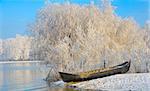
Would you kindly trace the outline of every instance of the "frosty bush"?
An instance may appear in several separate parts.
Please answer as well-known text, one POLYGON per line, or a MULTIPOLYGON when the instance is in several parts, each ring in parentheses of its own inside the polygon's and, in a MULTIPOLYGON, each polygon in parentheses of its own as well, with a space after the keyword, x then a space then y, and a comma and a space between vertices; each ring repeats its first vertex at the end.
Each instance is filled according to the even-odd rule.
POLYGON ((76 72, 88 70, 103 67, 105 62, 107 67, 115 65, 131 59, 132 63, 131 72, 146 72, 150 71, 150 32, 149 25, 146 25, 145 28, 140 28, 132 18, 122 18, 116 15, 113 8, 109 2, 104 2, 102 7, 98 7, 93 4, 88 5, 66 4, 48 4, 39 11, 35 22, 31 28, 32 34, 36 40, 33 41, 34 49, 34 53, 39 55, 50 64, 54 65, 60 71, 76 72))

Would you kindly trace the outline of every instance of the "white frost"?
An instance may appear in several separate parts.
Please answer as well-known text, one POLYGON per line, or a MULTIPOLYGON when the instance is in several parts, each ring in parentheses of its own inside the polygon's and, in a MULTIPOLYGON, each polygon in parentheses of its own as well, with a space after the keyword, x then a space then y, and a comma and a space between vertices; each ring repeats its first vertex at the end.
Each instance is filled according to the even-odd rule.
POLYGON ((113 76, 106 77, 92 80, 83 82, 76 84, 73 85, 79 87, 77 88, 89 89, 104 90, 112 90, 110 91, 115 90, 113 91, 120 90, 118 91, 123 90, 131 90, 146 91, 150 91, 150 73, 138 73, 140 74, 136 73, 138 74, 120 74, 113 76))

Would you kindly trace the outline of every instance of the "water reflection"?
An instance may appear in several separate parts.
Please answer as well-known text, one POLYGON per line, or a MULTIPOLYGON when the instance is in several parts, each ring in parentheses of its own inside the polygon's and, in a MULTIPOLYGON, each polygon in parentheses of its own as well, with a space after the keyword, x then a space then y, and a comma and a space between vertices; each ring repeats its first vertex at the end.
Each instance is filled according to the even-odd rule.
MULTIPOLYGON (((49 87, 49 85, 42 79, 45 78, 46 74, 41 71, 41 67, 43 71, 48 69, 44 67, 46 66, 41 65, 38 63, 16 63, 18 64, 13 63, 11 64, 0 64, 0 91, 76 91, 75 89, 59 87, 49 87)), ((81 90, 84 91, 86 90, 81 90)), ((90 89, 89 91, 91 91, 90 89)))
POLYGON ((31 89, 42 88, 46 89, 47 88, 48 88, 46 83, 43 79, 45 75, 46 74, 41 73, 41 71, 39 71, 40 65, 39 63, 20 63, 16 64, 0 64, 0 91, 14 91, 27 90, 27 91, 31 89))

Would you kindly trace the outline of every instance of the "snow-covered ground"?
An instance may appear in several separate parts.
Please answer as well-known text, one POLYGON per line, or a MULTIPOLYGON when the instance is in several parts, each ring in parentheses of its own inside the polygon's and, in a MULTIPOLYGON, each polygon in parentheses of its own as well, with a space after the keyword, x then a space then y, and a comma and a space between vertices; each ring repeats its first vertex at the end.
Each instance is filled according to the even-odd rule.
POLYGON ((77 86, 78 88, 89 89, 102 90, 106 90, 117 91, 115 90, 119 91, 117 90, 121 91, 119 90, 124 91, 124 90, 127 91, 132 90, 136 91, 134 90, 138 91, 136 90, 141 91, 150 91, 150 73, 138 73, 134 74, 120 74, 112 76, 96 79, 88 81, 78 83, 73 85, 73 86, 77 86))

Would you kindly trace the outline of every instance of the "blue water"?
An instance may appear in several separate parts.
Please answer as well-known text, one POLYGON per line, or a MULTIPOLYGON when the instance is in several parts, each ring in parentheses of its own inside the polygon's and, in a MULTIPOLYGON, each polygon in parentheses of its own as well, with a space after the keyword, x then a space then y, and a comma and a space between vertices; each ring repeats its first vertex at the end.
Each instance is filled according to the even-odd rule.
POLYGON ((14 64, 0 64, 0 91, 16 91, 25 90, 27 91, 31 89, 42 88, 46 88, 47 86, 46 82, 42 80, 44 76, 44 74, 40 74, 39 68, 40 64, 38 63, 16 63, 18 64, 12 63, 14 64))
POLYGON ((65 91, 68 89, 66 88, 53 88, 49 87, 47 83, 43 80, 45 76, 45 74, 41 71, 40 71, 42 66, 38 63, 14 63, 10 64, 0 64, 0 91, 65 91))

